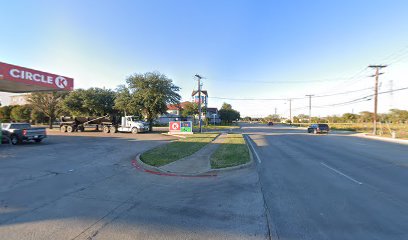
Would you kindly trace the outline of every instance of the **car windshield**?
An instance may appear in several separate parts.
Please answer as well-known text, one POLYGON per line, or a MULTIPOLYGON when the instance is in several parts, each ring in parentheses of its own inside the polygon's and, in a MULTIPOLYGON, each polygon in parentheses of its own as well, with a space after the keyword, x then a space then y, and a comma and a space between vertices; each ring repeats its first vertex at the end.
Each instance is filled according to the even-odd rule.
POLYGON ((9 128, 14 129, 26 129, 30 128, 30 124, 11 124, 9 127, 9 128))

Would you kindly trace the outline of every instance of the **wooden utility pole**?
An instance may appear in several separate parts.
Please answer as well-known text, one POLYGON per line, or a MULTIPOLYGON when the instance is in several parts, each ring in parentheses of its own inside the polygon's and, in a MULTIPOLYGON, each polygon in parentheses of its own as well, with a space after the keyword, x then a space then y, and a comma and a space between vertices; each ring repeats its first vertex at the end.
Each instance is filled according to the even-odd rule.
POLYGON ((307 95, 305 96, 309 97, 309 123, 311 123, 311 117, 312 119, 311 112, 311 100, 314 95, 307 95))
POLYGON ((374 96, 374 104, 373 123, 373 135, 376 135, 377 133, 377 118, 378 100, 378 83, 379 75, 383 74, 378 71, 382 68, 388 67, 385 65, 371 65, 368 67, 373 68, 377 69, 376 70, 375 75, 372 75, 372 77, 375 77, 374 96))
POLYGON ((290 124, 292 124, 292 99, 287 100, 289 101, 289 113, 290 117, 289 115, 290 124))
POLYGON ((201 105, 201 81, 202 77, 200 75, 196 74, 195 77, 197 77, 198 83, 198 90, 199 98, 198 102, 199 118, 199 132, 202 133, 202 129, 201 116, 202 112, 201 105))

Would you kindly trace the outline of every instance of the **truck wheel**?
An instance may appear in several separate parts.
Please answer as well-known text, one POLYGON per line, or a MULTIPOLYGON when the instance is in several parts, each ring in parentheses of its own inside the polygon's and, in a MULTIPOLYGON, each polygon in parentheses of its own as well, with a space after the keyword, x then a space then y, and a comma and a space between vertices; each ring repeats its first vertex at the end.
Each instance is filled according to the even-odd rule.
POLYGON ((20 143, 20 141, 16 135, 11 135, 10 140, 10 141, 12 145, 16 145, 20 143))
POLYGON ((83 126, 79 126, 77 129, 78 132, 84 132, 84 127, 83 126))
POLYGON ((67 128, 64 124, 64 126, 61 126, 60 129, 61 132, 67 132, 67 128))
POLYGON ((117 132, 117 128, 115 126, 111 126, 110 129, 110 133, 116 133, 117 132))
POLYGON ((134 134, 138 134, 138 129, 136 127, 131 129, 133 130, 131 131, 133 135, 134 134))
POLYGON ((72 133, 74 130, 75 129, 71 126, 67 126, 66 129, 68 133, 72 133))
POLYGON ((110 130, 108 126, 104 126, 103 129, 104 134, 105 133, 109 133, 110 131, 110 130))

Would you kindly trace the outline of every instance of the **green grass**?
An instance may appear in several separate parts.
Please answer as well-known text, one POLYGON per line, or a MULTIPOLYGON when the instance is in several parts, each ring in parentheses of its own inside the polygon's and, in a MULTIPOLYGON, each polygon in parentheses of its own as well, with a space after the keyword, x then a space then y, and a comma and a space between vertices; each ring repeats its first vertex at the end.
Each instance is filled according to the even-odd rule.
POLYGON ((236 166, 246 163, 250 161, 249 152, 245 141, 242 134, 228 134, 226 139, 211 157, 211 167, 214 169, 236 166))
POLYGON ((201 134, 186 135, 186 138, 182 138, 178 140, 165 145, 160 146, 156 148, 150 150, 146 152, 141 155, 141 160, 145 163, 154 166, 162 166, 180 159, 191 155, 196 152, 209 143, 216 137, 218 136, 218 133, 205 133, 201 134))

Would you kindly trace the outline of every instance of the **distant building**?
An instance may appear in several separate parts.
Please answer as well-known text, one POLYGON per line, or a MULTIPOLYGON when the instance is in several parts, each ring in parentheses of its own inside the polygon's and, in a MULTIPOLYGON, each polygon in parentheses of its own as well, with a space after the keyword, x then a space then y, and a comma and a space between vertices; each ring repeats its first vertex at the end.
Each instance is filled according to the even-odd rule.
POLYGON ((207 108, 206 114, 206 118, 207 117, 209 121, 207 121, 211 124, 217 124, 221 123, 221 120, 218 113, 218 109, 216 108, 207 108))
POLYGON ((190 103, 187 101, 176 105, 172 104, 167 105, 167 112, 164 114, 163 114, 157 118, 157 123, 162 124, 167 124, 171 121, 183 121, 181 120, 188 121, 192 121, 192 118, 184 118, 181 116, 181 112, 183 108, 186 103, 190 103))
MULTIPOLYGON (((208 105, 208 94, 207 90, 201 90, 201 102, 202 106, 206 107, 207 109, 208 105)), ((192 102, 199 103, 199 92, 195 90, 193 90, 191 97, 192 95, 192 102)))
POLYGON ((19 95, 14 95, 10 96, 10 105, 23 105, 28 104, 28 101, 27 101, 29 94, 21 94, 19 95))

